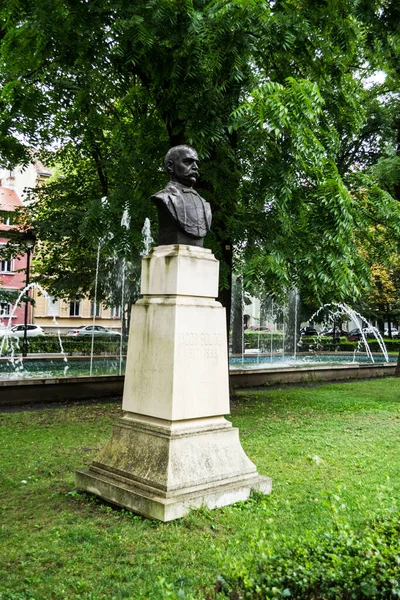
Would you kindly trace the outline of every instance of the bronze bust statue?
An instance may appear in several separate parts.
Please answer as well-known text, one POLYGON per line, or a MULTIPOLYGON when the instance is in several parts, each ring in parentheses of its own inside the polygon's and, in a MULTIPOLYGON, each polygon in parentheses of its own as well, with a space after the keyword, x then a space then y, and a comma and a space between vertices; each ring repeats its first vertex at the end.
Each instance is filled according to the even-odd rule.
POLYGON ((170 181, 166 187, 151 197, 157 208, 159 225, 158 244, 163 245, 180 244, 198 246, 203 247, 203 239, 210 229, 212 217, 210 204, 201 197, 193 188, 198 176, 199 159, 195 150, 186 144, 170 148, 165 158, 165 166, 170 176, 170 181))

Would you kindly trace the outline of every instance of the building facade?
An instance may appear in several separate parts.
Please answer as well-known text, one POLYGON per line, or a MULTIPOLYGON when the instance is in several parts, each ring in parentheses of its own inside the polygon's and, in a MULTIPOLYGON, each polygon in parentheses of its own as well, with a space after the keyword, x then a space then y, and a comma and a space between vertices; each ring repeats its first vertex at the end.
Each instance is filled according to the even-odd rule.
MULTIPOLYGON (((53 173, 38 161, 34 161, 25 168, 19 167, 12 170, 0 170, 0 286, 9 291, 21 292, 25 286, 27 259, 26 255, 11 260, 1 259, 1 248, 7 244, 9 232, 16 228, 13 224, 13 213, 17 207, 22 206, 26 203, 28 196, 27 190, 44 184, 53 173)), ((90 299, 58 299, 50 297, 45 290, 38 287, 32 289, 31 295, 34 300, 34 305, 29 305, 28 322, 42 326, 45 332, 51 333, 59 330, 62 334, 72 329, 91 324, 95 320, 97 324, 117 331, 121 331, 121 307, 106 307, 100 304, 95 305, 90 299)), ((24 322, 25 303, 21 303, 15 307, 6 301, 0 305, 0 324, 7 325, 11 314, 11 325, 24 322)))
MULTIPOLYGON (((27 257, 26 253, 19 257, 11 258, 7 257, 4 253, 5 246, 9 240, 10 235, 15 229, 13 216, 16 208, 22 206, 22 202, 14 190, 0 186, 0 285, 5 291, 17 294, 22 291, 25 286, 26 278, 27 257)), ((0 325, 4 326, 24 323, 25 303, 19 303, 16 307, 13 303, 6 301, 0 303, 0 325)), ((32 323, 32 305, 28 305, 28 323, 32 323)))
POLYGON ((86 298, 77 300, 55 299, 37 289, 33 289, 33 296, 35 300, 34 317, 35 324, 40 325, 48 333, 59 331, 64 334, 73 329, 92 324, 94 319, 97 324, 118 331, 121 329, 120 307, 106 307, 101 304, 97 304, 86 298))

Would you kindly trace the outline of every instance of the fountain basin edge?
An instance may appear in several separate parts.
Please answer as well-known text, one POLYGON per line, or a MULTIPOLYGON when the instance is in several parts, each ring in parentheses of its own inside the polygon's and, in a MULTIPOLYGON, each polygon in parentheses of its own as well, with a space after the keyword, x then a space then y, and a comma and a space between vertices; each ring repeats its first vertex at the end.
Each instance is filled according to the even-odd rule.
MULTIPOLYGON (((76 400, 95 399, 101 399, 122 396, 124 380, 124 375, 98 375, 92 376, 17 379, 13 380, 0 380, 0 407, 10 407, 18 405, 26 405, 76 400)), ((230 371, 230 382, 233 389, 240 389, 256 387, 266 387, 274 385, 298 384, 356 380, 395 376, 396 363, 365 364, 353 363, 341 365, 317 365, 292 368, 238 370, 230 371)))
POLYGON ((304 366, 293 368, 287 367, 272 369, 235 370, 230 372, 230 378, 231 384, 234 389, 257 387, 266 387, 277 384, 281 385, 301 383, 311 383, 343 381, 395 376, 396 363, 352 363, 350 364, 320 365, 304 366))
POLYGON ((56 402, 68 400, 80 400, 100 398, 109 398, 122 395, 124 379, 124 375, 97 375, 92 376, 41 378, 6 380, 0 380, 0 408, 18 405, 56 402))

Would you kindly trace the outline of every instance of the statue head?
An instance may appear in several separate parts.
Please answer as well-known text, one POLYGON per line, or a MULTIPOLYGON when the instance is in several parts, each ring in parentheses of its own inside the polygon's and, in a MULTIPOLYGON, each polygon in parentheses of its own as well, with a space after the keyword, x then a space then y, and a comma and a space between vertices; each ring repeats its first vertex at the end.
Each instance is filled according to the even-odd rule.
POLYGON ((191 147, 187 145, 180 145, 171 148, 166 154, 164 162, 166 168, 170 176, 170 180, 181 184, 188 187, 193 187, 197 180, 199 164, 199 159, 196 151, 191 147))

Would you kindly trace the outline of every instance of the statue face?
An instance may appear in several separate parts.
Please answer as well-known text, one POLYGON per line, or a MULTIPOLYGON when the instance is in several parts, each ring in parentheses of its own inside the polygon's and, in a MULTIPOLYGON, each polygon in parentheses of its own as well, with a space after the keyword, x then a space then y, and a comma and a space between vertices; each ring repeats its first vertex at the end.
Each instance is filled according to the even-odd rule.
POLYGON ((170 161, 168 168, 170 173, 171 181, 175 181, 191 188, 196 183, 199 167, 199 161, 197 153, 192 148, 184 148, 175 155, 174 159, 170 161))

